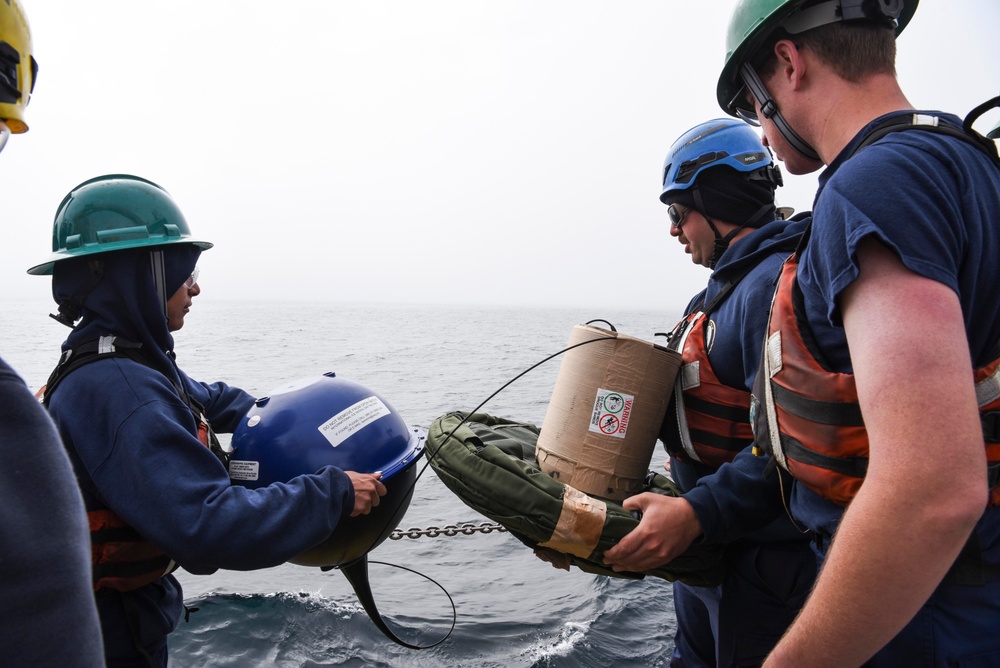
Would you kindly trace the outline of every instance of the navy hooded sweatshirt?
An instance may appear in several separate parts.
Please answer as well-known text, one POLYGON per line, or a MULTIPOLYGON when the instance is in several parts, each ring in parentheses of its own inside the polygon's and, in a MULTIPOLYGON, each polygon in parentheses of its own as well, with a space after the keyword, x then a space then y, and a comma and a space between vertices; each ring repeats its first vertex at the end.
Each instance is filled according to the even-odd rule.
MULTIPOLYGON (((198 439, 195 419, 179 388, 203 406, 209 422, 217 432, 231 432, 254 403, 251 395, 220 382, 210 384, 194 381, 176 366, 164 305, 192 273, 201 250, 188 244, 103 253, 103 275, 82 302, 82 320, 63 345, 65 351, 109 335, 140 345, 146 364, 116 356, 86 364, 68 374, 52 393, 48 407, 72 461, 88 510, 108 508, 190 573, 207 574, 219 569, 250 570, 276 566, 326 539, 354 506, 353 486, 345 473, 333 467, 256 490, 232 485, 225 465, 198 439)), ((96 593, 108 663, 147 665, 144 653, 166 662, 166 639, 183 614, 183 596, 179 582, 171 574, 126 594, 103 588, 96 593)), ((57 263, 53 277, 53 296, 60 303, 77 293, 92 271, 85 258, 57 263)))
MULTIPOLYGON (((755 378, 767 327, 774 285, 783 262, 790 252, 787 245, 797 241, 805 229, 808 218, 798 216, 792 220, 775 220, 754 231, 726 250, 712 274, 706 289, 691 301, 685 313, 689 313, 712 301, 729 282, 742 274, 748 266, 754 266, 712 314, 717 334, 709 356, 713 368, 721 381, 729 386, 751 390, 755 378)), ((730 542, 742 538, 767 541, 802 540, 802 533, 789 522, 782 505, 782 493, 776 475, 764 476, 768 458, 754 456, 748 447, 731 462, 716 470, 700 464, 671 458, 671 470, 700 521, 705 543, 730 542), (730 511, 734 506, 746 511, 738 516, 730 511)))

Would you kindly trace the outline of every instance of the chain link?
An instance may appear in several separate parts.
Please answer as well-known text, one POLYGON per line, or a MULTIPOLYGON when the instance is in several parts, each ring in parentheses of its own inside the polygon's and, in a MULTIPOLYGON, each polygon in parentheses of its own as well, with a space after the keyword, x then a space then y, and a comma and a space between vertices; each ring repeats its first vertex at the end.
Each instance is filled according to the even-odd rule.
POLYGON ((484 522, 477 525, 472 523, 464 523, 459 525, 451 524, 441 527, 430 526, 425 529, 413 528, 402 530, 396 529, 388 536, 392 540, 399 540, 403 538, 416 539, 422 537, 435 538, 441 536, 471 535, 477 533, 507 532, 505 526, 495 523, 484 522))

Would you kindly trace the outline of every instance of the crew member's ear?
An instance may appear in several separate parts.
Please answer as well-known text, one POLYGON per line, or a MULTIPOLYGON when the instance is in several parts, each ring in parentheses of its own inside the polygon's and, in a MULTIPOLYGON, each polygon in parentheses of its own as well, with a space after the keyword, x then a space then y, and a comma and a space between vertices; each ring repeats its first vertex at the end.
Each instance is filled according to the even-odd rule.
POLYGON ((774 47, 774 52, 777 59, 777 65, 774 78, 780 78, 782 86, 787 86, 792 90, 800 90, 807 68, 807 64, 802 51, 792 40, 785 39, 777 42, 774 47))

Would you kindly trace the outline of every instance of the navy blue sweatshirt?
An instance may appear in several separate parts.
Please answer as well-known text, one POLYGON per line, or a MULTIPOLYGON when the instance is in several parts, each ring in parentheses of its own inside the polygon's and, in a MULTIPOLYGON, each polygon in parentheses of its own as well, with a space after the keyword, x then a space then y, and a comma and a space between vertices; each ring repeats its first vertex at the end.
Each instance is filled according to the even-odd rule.
MULTIPOLYGON (((175 365, 162 296, 157 294, 148 249, 105 254, 104 277, 84 301, 84 319, 63 346, 69 350, 102 336, 114 335, 141 345, 148 364, 116 356, 89 363, 68 374, 51 396, 48 408, 69 452, 88 507, 107 507, 190 573, 205 574, 221 569, 249 570, 275 566, 326 539, 354 506, 353 486, 345 473, 333 467, 257 490, 231 485, 226 466, 198 439, 195 419, 178 386, 204 407, 209 422, 217 432, 232 432, 254 401, 250 394, 222 383, 198 383, 175 365)), ((180 620, 184 599, 179 582, 170 575, 125 595, 102 589, 97 596, 108 659, 134 657, 136 652, 128 617, 137 618, 145 651, 165 654, 166 636, 180 620)), ((168 297, 179 288, 195 266, 199 250, 187 244, 163 249, 168 297)), ((86 268, 71 260, 56 266, 53 288, 57 300, 73 292, 86 268)))

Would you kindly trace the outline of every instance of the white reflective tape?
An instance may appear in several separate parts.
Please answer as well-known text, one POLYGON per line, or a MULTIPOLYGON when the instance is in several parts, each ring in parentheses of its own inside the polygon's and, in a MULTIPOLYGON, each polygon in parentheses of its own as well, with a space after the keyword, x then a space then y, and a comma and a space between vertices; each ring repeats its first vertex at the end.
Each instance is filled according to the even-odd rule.
POLYGON ((912 125, 917 126, 930 126, 937 127, 939 124, 939 118, 936 116, 925 114, 914 113, 912 117, 912 125))
MULTIPOLYGON (((690 433, 686 417, 686 412, 683 393, 680 387, 675 387, 674 393, 680 441, 683 449, 689 458, 700 463, 703 463, 694 446, 691 440, 690 433)), ((680 384, 680 378, 676 383, 680 384)))
POLYGON ((781 332, 777 331, 768 338, 766 349, 766 353, 768 360, 768 378, 773 378, 773 376, 780 372, 783 366, 781 352, 782 347, 781 342, 781 332))
POLYGON ((1000 398, 1000 367, 991 376, 977 383, 975 388, 979 408, 985 406, 1000 398))
POLYGON ((98 349, 98 354, 108 354, 116 351, 114 344, 115 336, 102 336, 99 338, 98 349))
POLYGON ((773 396, 772 379, 780 368, 781 364, 781 343, 780 330, 768 339, 763 363, 765 367, 764 371, 766 375, 764 405, 768 427, 768 434, 772 453, 779 465, 787 470, 788 466, 781 442, 775 402, 773 396), (776 364, 778 369, 774 369, 776 364))
POLYGON ((696 387, 700 387, 700 361, 695 361, 681 367, 680 374, 681 390, 688 390, 696 387))

